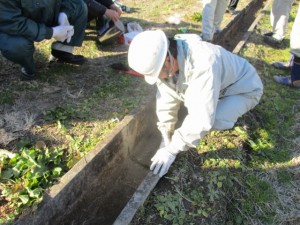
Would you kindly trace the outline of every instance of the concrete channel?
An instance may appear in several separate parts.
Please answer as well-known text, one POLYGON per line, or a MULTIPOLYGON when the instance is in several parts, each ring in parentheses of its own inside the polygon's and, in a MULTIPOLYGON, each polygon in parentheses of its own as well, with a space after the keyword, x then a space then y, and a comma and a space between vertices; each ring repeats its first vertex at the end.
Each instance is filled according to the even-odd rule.
MULTIPOLYGON (((120 123, 104 140, 99 143, 67 173, 61 178, 60 182, 51 188, 49 192, 45 194, 43 202, 38 208, 33 215, 20 218, 15 224, 22 225, 118 225, 128 225, 138 209, 142 204, 155 186, 159 180, 158 176, 154 176, 149 170, 150 160, 159 146, 160 140, 160 135, 156 127, 155 100, 153 95, 153 99, 146 105, 131 115, 126 116, 120 123)), ((265 8, 269 5, 271 0, 266 1, 258 0, 253 0, 232 20, 214 40, 214 43, 219 44, 231 51, 238 53, 254 28, 261 16, 258 12, 265 4, 265 8)), ((181 114, 185 114, 184 109, 181 114)))

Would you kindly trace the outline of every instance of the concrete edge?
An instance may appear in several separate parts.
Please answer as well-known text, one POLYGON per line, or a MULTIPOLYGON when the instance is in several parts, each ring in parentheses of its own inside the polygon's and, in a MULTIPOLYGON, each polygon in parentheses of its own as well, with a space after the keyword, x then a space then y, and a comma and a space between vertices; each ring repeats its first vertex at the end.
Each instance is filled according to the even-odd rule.
POLYGON ((253 32, 257 25, 260 19, 262 18, 263 14, 262 12, 266 10, 270 5, 272 1, 273 0, 267 0, 267 2, 265 6, 260 12, 259 14, 255 20, 251 25, 247 31, 244 35, 242 39, 237 45, 232 52, 235 54, 239 54, 239 53, 244 46, 245 44, 248 40, 250 36, 253 32))

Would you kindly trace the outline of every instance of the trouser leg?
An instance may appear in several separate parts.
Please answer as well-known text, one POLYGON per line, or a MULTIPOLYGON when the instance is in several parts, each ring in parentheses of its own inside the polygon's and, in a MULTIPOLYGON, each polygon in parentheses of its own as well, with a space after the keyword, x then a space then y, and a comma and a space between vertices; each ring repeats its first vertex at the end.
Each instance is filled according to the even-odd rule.
POLYGON ((218 0, 203 0, 202 22, 202 39, 205 40, 211 41, 213 39, 214 29, 214 20, 216 7, 218 0))
POLYGON ((223 19, 224 15, 225 14, 228 3, 228 0, 218 0, 218 2, 216 6, 215 14, 214 19, 214 31, 219 30, 220 28, 221 23, 223 19))
POLYGON ((300 58, 300 24, 300 5, 299 5, 297 13, 292 29, 290 37, 290 43, 291 53, 297 57, 300 58))
POLYGON ((252 96, 242 94, 240 95, 227 96, 219 100, 217 107, 216 113, 215 122, 212 129, 215 130, 222 130, 231 129, 234 125, 239 117, 240 117, 253 108, 257 105, 260 99, 262 94, 262 90, 258 90, 254 92, 253 91, 252 96))
POLYGON ((291 70, 291 80, 292 86, 299 88, 300 88, 300 58, 299 58, 295 56, 294 59, 294 60, 291 70))
POLYGON ((0 33, 0 50, 3 56, 9 60, 22 66, 28 74, 34 74, 35 72, 35 66, 33 57, 34 51, 34 43, 31 41, 25 38, 18 36, 14 36, 8 35, 4 33, 0 33))
POLYGON ((87 25, 88 13, 86 4, 82 1, 74 0, 70 0, 74 2, 73 7, 72 13, 70 15, 68 19, 69 19, 70 24, 74 26, 74 34, 71 39, 70 43, 64 42, 65 45, 74 46, 81 46, 84 38, 86 26, 87 25))
POLYGON ((289 15, 293 2, 293 0, 274 0, 272 7, 270 16, 271 24, 273 31, 273 37, 278 40, 282 40, 285 36, 286 28, 288 23, 289 15))
POLYGON ((294 58, 291 70, 291 77, 292 85, 296 87, 300 87, 300 37, 300 5, 299 5, 297 13, 292 29, 290 37, 290 44, 291 52, 294 57, 294 58))
POLYGON ((68 63, 79 65, 83 64, 86 60, 85 59, 82 55, 72 55, 74 46, 81 46, 84 38, 87 21, 88 17, 87 6, 84 2, 85 1, 72 0, 68 0, 71 2, 71 6, 74 7, 69 11, 73 12, 68 17, 70 24, 74 26, 74 34, 71 38, 71 40, 68 44, 66 41, 62 43, 63 42, 56 42, 52 43, 52 50, 51 52, 52 56, 51 61, 58 60, 63 62, 68 63))

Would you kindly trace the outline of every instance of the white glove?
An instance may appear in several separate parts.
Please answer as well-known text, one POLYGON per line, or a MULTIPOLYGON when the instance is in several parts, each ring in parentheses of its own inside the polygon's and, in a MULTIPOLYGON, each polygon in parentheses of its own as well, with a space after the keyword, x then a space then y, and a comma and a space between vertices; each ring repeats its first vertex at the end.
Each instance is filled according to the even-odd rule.
MULTIPOLYGON (((69 43, 70 42, 72 37, 74 34, 74 28, 67 32, 68 36, 67 37, 67 43, 69 43)), ((72 25, 72 27, 73 27, 73 26, 72 25)))
POLYGON ((152 163, 150 167, 150 171, 151 169, 155 175, 159 173, 159 177, 161 177, 167 173, 169 168, 174 161, 176 157, 176 154, 172 154, 172 153, 168 151, 168 147, 164 147, 164 148, 159 149, 156 153, 151 159, 152 163))
POLYGON ((62 13, 59 13, 58 19, 58 23, 59 25, 68 26, 71 24, 69 23, 67 15, 65 13, 61 12, 62 13))
POLYGON ((57 41, 64 42, 66 39, 68 43, 69 43, 74 33, 74 27, 69 25, 70 26, 65 26, 59 25, 61 26, 52 27, 53 31, 53 33, 52 37, 56 39, 57 41))

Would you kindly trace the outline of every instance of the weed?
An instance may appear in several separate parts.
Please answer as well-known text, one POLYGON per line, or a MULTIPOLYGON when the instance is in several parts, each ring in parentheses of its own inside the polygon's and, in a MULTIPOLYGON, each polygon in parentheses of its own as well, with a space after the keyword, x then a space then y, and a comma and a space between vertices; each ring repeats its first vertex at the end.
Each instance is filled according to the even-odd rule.
POLYGON ((10 92, 12 91, 4 91, 6 92, 2 92, 0 98, 0 105, 9 104, 13 104, 15 100, 15 97, 13 93, 10 92))
POLYGON ((47 188, 54 184, 54 182, 66 172, 66 169, 64 151, 59 149, 48 149, 22 148, 19 153, 16 154, 11 158, 1 155, 1 166, 0 175, 2 194, 1 192, 1 197, 10 202, 9 206, 12 210, 7 219, 11 219, 19 214, 24 209, 38 204, 42 199, 43 191, 47 188))
POLYGON ((172 221, 172 224, 180 224, 180 225, 184 224, 185 215, 184 211, 181 210, 181 203, 182 199, 180 195, 166 194, 165 195, 161 195, 157 196, 156 201, 154 205, 155 207, 158 211, 160 216, 170 221, 172 221))
POLYGON ((193 14, 192 15, 191 17, 193 21, 197 22, 201 22, 202 20, 202 13, 198 12, 197 12, 193 14))

